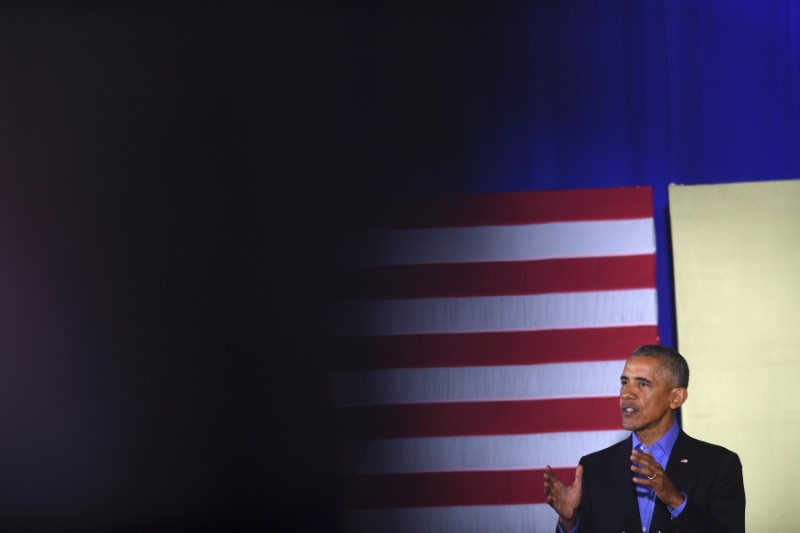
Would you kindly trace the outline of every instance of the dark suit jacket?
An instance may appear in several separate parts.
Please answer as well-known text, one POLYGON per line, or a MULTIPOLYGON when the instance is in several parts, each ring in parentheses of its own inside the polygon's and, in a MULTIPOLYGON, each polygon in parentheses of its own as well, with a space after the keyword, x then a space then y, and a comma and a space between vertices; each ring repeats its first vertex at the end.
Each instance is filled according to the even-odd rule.
MULTIPOLYGON (((722 447, 697 440, 681 431, 670 455, 666 473, 679 490, 686 493, 688 501, 681 514, 673 520, 665 504, 657 498, 650 532, 711 533, 744 532, 745 514, 745 498, 741 462, 736 454, 722 447)), ((611 533, 640 533, 642 529, 630 460, 632 442, 630 438, 608 448, 583 457, 579 463, 583 465, 582 500, 580 510, 580 532, 611 533)))

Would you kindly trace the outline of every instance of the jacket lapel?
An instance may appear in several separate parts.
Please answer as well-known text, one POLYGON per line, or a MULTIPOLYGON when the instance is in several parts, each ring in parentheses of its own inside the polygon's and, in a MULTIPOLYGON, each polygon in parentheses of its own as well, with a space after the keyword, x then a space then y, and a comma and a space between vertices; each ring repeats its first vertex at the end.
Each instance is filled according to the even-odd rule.
POLYGON ((625 522, 635 527, 634 531, 640 532, 642 529, 635 486, 631 479, 633 475, 630 469, 631 465, 630 457, 632 446, 632 437, 629 437, 617 446, 613 460, 614 464, 612 470, 614 477, 614 485, 619 492, 618 501, 622 502, 623 507, 622 511, 625 517, 625 522))
POLYGON ((688 469, 690 468, 689 464, 690 450, 685 437, 685 433, 681 430, 671 453, 667 466, 666 473, 680 491, 684 487, 688 469))
MULTIPOLYGON (((689 456, 686 444, 685 434, 681 430, 670 455, 665 473, 679 490, 684 490, 688 467, 688 460, 689 456)), ((652 533, 663 532, 669 531, 671 516, 665 504, 657 499, 651 530, 652 533)))

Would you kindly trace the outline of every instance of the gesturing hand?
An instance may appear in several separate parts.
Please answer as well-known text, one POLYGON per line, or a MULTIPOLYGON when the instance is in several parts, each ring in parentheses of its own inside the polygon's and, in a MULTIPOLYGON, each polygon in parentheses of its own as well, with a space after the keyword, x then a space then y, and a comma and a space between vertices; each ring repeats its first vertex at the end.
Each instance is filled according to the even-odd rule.
POLYGON ((633 480, 636 484, 654 489, 657 497, 663 502, 674 509, 678 507, 683 503, 684 497, 665 473, 661 466, 651 455, 634 450, 631 456, 632 463, 631 470, 646 477, 633 476, 633 480), (636 467, 636 462, 640 465, 636 467))
POLYGON ((574 527, 576 518, 576 512, 581 502, 582 490, 581 484, 582 480, 583 467, 579 465, 576 469, 574 482, 568 486, 561 482, 556 476, 549 465, 545 468, 544 479, 544 491, 547 503, 556 511, 559 516, 559 523, 564 531, 569 531, 574 527))

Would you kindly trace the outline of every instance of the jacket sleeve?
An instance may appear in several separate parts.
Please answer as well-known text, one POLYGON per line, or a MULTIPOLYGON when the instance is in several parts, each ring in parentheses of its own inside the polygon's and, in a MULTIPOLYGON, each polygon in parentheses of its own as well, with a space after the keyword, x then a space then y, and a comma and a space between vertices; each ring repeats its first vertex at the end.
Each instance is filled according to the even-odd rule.
POLYGON ((692 500, 692 495, 688 494, 688 502, 682 513, 672 521, 670 529, 675 532, 688 533, 696 532, 741 533, 745 532, 745 497, 741 462, 735 453, 729 452, 723 459, 711 484, 707 503, 702 507, 692 500))
POLYGON ((590 520, 587 518, 591 516, 592 503, 590 491, 588 489, 588 484, 587 475, 591 477, 591 468, 586 468, 586 458, 582 457, 578 464, 584 467, 582 481, 582 496, 581 503, 578 510, 579 524, 578 533, 592 533, 591 524, 590 520))

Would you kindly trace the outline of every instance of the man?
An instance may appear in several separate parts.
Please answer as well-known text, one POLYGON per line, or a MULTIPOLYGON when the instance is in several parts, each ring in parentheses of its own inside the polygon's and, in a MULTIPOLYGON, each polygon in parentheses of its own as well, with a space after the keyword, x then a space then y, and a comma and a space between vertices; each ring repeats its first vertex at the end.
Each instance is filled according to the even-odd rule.
POLYGON ((544 490, 548 502, 558 514, 558 530, 562 532, 698 532, 715 533, 744 531, 745 501, 741 464, 737 455, 727 449, 691 438, 680 429, 675 420, 675 413, 687 398, 689 371, 686 361, 677 351, 662 346, 648 345, 635 350, 625 364, 621 378, 620 405, 623 428, 633 431, 629 438, 608 448, 583 457, 576 470, 574 483, 570 487, 559 481, 548 465, 544 475, 544 490))

